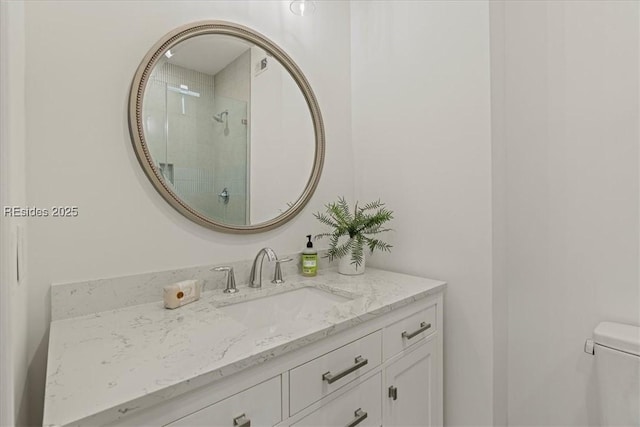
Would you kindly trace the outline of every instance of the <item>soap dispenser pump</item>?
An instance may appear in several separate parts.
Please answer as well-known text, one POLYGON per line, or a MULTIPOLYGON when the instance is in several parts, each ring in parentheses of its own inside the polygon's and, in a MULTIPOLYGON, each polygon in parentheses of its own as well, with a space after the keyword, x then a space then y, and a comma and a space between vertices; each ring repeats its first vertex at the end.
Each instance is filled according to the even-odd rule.
POLYGON ((308 241, 305 248, 302 253, 302 276, 312 277, 317 275, 318 259, 317 251, 313 248, 313 244, 311 240, 312 236, 307 234, 308 241))

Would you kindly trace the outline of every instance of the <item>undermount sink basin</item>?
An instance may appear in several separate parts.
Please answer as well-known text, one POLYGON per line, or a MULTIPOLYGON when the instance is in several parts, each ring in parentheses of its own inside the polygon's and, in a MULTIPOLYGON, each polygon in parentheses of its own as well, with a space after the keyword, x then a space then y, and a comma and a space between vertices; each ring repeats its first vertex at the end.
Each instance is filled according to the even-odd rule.
POLYGON ((336 304, 352 300, 351 298, 338 295, 317 288, 306 287, 278 294, 221 307, 219 309, 232 318, 251 328, 269 327, 301 321, 314 317, 330 309, 336 304))

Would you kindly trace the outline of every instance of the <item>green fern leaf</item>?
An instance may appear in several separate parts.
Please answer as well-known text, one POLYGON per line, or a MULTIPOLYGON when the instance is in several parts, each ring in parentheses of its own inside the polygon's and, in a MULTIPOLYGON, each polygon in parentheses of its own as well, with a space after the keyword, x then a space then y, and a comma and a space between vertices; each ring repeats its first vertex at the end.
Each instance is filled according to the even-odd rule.
POLYGON ((381 240, 369 236, 393 230, 382 226, 393 219, 393 212, 387 209, 384 203, 379 200, 367 203, 359 208, 357 202, 351 211, 345 197, 338 197, 337 201, 326 204, 324 213, 314 213, 315 218, 323 224, 331 228, 331 231, 317 234, 316 239, 329 237, 329 248, 326 256, 331 260, 344 257, 351 253, 350 263, 360 267, 364 262, 364 250, 365 244, 371 253, 376 250, 389 252, 393 246, 381 240), (341 237, 350 237, 341 243, 341 237))

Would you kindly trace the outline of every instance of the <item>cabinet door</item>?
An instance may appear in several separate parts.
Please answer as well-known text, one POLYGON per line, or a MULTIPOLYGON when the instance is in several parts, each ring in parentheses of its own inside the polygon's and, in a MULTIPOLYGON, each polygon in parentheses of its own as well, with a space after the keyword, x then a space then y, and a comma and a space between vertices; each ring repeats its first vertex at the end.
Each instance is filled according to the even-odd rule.
POLYGON ((386 387, 383 406, 384 410, 383 426, 418 426, 422 427, 439 425, 441 409, 439 404, 440 400, 438 396, 439 391, 437 370, 439 366, 436 360, 437 356, 435 352, 435 340, 430 340, 414 350, 403 356, 386 368, 385 373, 386 387))
POLYGON ((255 427, 272 426, 281 421, 281 380, 278 376, 230 397, 167 425, 169 427, 233 427, 250 426, 255 427))

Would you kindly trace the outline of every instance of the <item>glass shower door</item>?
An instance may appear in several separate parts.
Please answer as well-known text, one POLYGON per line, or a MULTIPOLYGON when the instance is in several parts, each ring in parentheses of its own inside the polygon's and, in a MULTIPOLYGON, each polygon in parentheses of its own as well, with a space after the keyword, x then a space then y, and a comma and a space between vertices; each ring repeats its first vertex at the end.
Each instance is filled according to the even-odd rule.
POLYGON ((204 216, 229 224, 238 225, 248 225, 249 146, 248 139, 248 102, 226 97, 214 95, 214 77, 167 63, 156 70, 150 79, 145 94, 145 120, 146 142, 151 155, 165 182, 189 206, 204 216))
POLYGON ((213 137, 215 154, 214 165, 214 180, 218 195, 225 193, 226 197, 218 196, 215 214, 214 216, 229 224, 240 225, 247 225, 248 216, 248 160, 249 156, 248 147, 248 131, 247 102, 220 96, 216 96, 215 101, 215 108, 213 137))

